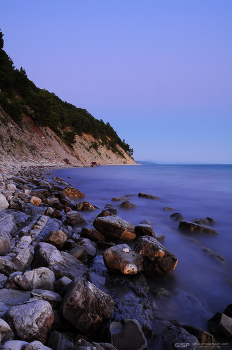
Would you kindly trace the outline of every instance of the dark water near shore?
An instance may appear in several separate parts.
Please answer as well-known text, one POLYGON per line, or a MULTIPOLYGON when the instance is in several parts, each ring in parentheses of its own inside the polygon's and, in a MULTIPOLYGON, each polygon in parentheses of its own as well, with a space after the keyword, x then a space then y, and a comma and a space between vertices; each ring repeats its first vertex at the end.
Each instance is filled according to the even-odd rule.
MULTIPOLYGON (((149 278, 150 291, 149 296, 151 301, 155 300, 151 290, 157 287, 163 287, 174 293, 174 297, 156 300, 161 317, 168 319, 176 319, 182 323, 195 325, 206 329, 206 320, 209 314, 223 311, 228 304, 232 303, 232 212, 232 165, 141 165, 139 166, 116 166, 85 168, 61 169, 53 172, 54 176, 59 176, 82 192, 86 194, 85 200, 103 209, 106 204, 114 204, 118 211, 119 216, 135 225, 142 220, 148 220, 152 223, 155 233, 165 235, 164 246, 175 254, 178 258, 179 262, 172 276, 167 281, 161 281, 154 278, 149 278), (174 212, 179 212, 189 221, 201 217, 211 216, 217 223, 213 226, 219 234, 214 236, 195 234, 184 234, 178 230, 178 222, 170 220, 169 216, 174 212), (119 203, 111 201, 112 197, 124 196, 131 193, 130 201, 138 207, 128 210, 118 208, 119 203), (153 200, 138 197, 138 192, 143 192, 158 196, 161 200, 153 200), (204 251, 203 248, 208 248, 220 255, 226 260, 226 264, 204 251), (172 207, 174 211, 164 211, 163 207, 172 207)), ((94 212, 84 213, 85 218, 91 221, 101 210, 97 210, 94 212)))

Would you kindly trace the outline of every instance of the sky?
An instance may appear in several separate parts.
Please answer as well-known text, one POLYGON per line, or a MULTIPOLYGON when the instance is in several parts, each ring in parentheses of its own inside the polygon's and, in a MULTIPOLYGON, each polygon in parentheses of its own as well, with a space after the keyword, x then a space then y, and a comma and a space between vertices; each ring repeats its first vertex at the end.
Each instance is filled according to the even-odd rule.
POLYGON ((121 138, 133 148, 135 161, 151 159, 157 162, 224 163, 232 165, 232 0, 57 0, 0 0, 0 28, 4 35, 4 49, 11 58, 17 68, 24 67, 28 77, 39 87, 54 93, 63 100, 85 109, 95 117, 111 124, 121 138))

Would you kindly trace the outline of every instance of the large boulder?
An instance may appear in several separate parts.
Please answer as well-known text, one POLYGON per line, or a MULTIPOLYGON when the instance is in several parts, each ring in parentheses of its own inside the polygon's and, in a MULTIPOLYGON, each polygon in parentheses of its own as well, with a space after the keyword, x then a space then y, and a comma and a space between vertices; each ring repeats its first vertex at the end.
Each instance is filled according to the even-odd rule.
POLYGON ((219 233, 216 230, 209 227, 197 224, 193 222, 190 222, 182 220, 183 221, 180 221, 178 228, 183 231, 193 233, 203 233, 212 234, 214 235, 219 233))
POLYGON ((25 277, 29 282, 32 285, 33 289, 40 289, 53 291, 54 289, 55 277, 54 272, 49 269, 45 267, 41 267, 36 269, 27 271, 24 274, 25 277))
POLYGON ((46 342, 48 333, 51 329, 53 323, 54 317, 52 308, 50 304, 46 301, 39 300, 37 301, 28 302, 22 305, 15 306, 9 309, 6 314, 6 318, 8 323, 15 331, 18 338, 30 342, 36 340, 38 340, 44 343, 46 342))
POLYGON ((100 290, 94 285, 88 281, 82 279, 72 282, 68 289, 63 302, 62 307, 62 311, 64 318, 70 322, 77 330, 83 334, 90 334, 97 330, 100 325, 104 319, 108 319, 112 316, 114 309, 114 305, 115 303, 111 296, 105 293, 100 290))
POLYGON ((50 334, 47 345, 52 349, 55 350, 66 350, 70 349, 71 345, 72 347, 74 343, 74 340, 69 336, 64 333, 56 332, 58 331, 54 331, 50 334))
POLYGON ((136 237, 132 224, 128 222, 117 216, 108 216, 104 217, 96 217, 92 225, 106 237, 112 238, 120 240, 130 241, 135 239, 136 237))
POLYGON ((157 275, 161 277, 166 277, 170 276, 173 272, 177 265, 178 261, 177 257, 163 246, 159 241, 152 237, 147 236, 143 236, 136 241, 134 249, 139 254, 144 257, 144 270, 147 274, 152 275, 157 275))
POLYGON ((143 259, 140 255, 135 252, 126 244, 120 244, 113 247, 106 249, 104 253, 103 254, 104 263, 107 268, 110 272, 118 273, 119 272, 126 275, 134 275, 142 271, 143 271, 143 259))
POLYGON ((76 205, 76 209, 80 211, 91 211, 95 210, 95 207, 88 202, 84 201, 84 202, 77 203, 76 205))
POLYGON ((215 334, 223 336, 230 338, 232 338, 232 318, 222 313, 217 312, 208 322, 207 324, 209 331, 215 334))
POLYGON ((67 252, 61 252, 52 245, 44 242, 40 242, 35 248, 34 259, 32 263, 32 268, 43 267, 47 267, 54 272, 56 279, 66 276, 72 279, 76 277, 82 277, 88 272, 87 267, 80 262, 67 252))
POLYGON ((123 325, 119 322, 112 322, 110 326, 111 336, 111 343, 115 346, 117 350, 122 350, 126 349, 135 350, 142 350, 147 349, 147 342, 143 332, 140 325, 138 321, 134 319, 126 319, 128 320, 124 320, 124 324, 123 325))
POLYGON ((56 232, 51 235, 50 236, 48 239, 49 243, 50 243, 56 247, 56 248, 61 249, 63 248, 64 244, 67 240, 67 236, 65 234, 62 230, 57 230, 56 232))
POLYGON ((67 187, 66 188, 62 190, 62 193, 66 196, 70 198, 86 197, 85 196, 85 194, 81 193, 79 190, 69 186, 67 187))
POLYGON ((143 224, 139 223, 141 224, 136 225, 134 229, 137 237, 144 236, 148 236, 155 237, 155 233, 151 225, 147 224, 143 224))
POLYGON ((73 226, 77 224, 84 223, 86 223, 86 221, 83 216, 79 212, 75 211, 70 211, 72 212, 67 212, 66 215, 66 220, 67 224, 73 226))
POLYGON ((9 204, 4 195, 0 193, 0 209, 7 209, 9 206, 9 204))

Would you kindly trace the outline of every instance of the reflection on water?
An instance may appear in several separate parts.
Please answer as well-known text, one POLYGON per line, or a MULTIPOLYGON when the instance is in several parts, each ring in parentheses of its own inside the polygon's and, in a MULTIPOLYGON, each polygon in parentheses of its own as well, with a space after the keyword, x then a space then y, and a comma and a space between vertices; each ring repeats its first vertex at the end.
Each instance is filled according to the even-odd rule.
POLYGON ((183 323, 196 325, 206 329, 206 321, 212 314, 223 311, 227 305, 231 303, 232 279, 231 275, 232 257, 231 251, 232 241, 232 166, 164 165, 145 165, 143 166, 117 166, 55 170, 53 174, 61 177, 87 195, 84 199, 101 208, 92 213, 83 213, 90 226, 95 217, 106 204, 113 204, 118 210, 119 216, 135 225, 142 220, 149 220, 153 226, 155 233, 165 235, 164 246, 176 255, 179 261, 176 269, 171 277, 165 281, 149 277, 148 281, 150 288, 149 299, 157 304, 161 317, 167 319, 174 318, 183 323), (178 231, 178 222, 172 220, 168 217, 174 212, 179 212, 189 221, 202 217, 211 217, 217 222, 213 227, 220 233, 215 236, 193 234, 189 235, 178 231), (112 197, 124 196, 130 194, 130 201, 137 206, 129 210, 119 209, 119 202, 111 202, 112 197), (160 287, 165 288, 172 293, 172 297, 155 298, 153 290, 160 287), (143 192, 158 196, 160 200, 154 200, 138 197, 138 192, 143 192), (215 255, 220 255, 226 260, 226 264, 222 263, 215 255), (172 207, 174 211, 164 211, 163 207, 172 207), (216 254, 210 254, 205 248, 209 249, 216 254))

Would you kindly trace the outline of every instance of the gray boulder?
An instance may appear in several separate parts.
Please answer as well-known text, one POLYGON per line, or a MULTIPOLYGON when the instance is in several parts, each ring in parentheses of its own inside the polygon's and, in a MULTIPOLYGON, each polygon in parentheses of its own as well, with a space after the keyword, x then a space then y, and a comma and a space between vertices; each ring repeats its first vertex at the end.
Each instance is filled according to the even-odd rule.
POLYGON ((80 279, 80 280, 72 282, 68 289, 63 302, 62 307, 62 311, 64 318, 70 322, 77 330, 83 334, 90 334, 97 330, 100 325, 104 319, 111 318, 114 310, 114 305, 115 303, 111 296, 103 292, 90 282, 80 279))
POLYGON ((2 319, 0 317, 0 344, 4 344, 7 341, 11 339, 13 339, 14 335, 14 334, 11 329, 9 325, 2 319))
POLYGON ((126 275, 133 275, 143 271, 143 259, 140 255, 135 252, 126 244, 120 244, 107 249, 106 249, 104 253, 103 254, 104 263, 107 268, 110 272, 119 272, 126 275))
POLYGON ((117 216, 108 216, 104 217, 96 217, 92 225, 106 237, 112 238, 120 240, 130 241, 135 239, 136 237, 133 227, 131 223, 125 221, 119 217, 117 216))
POLYGON ((43 267, 41 267, 39 268, 27 271, 24 274, 25 277, 29 282, 32 285, 33 289, 38 289, 49 290, 53 291, 54 290, 55 276, 53 270, 52 272, 49 268, 43 267))
POLYGON ((44 300, 50 303, 53 308, 59 308, 59 307, 61 304, 63 299, 62 298, 59 294, 49 290, 37 289, 33 289, 33 290, 31 293, 31 297, 35 299, 42 300, 44 300))
POLYGON ((52 308, 50 304, 46 301, 39 300, 37 301, 28 302, 22 305, 15 306, 11 308, 7 311, 6 316, 7 321, 11 328, 15 329, 16 334, 19 339, 24 340, 30 342, 36 340, 38 340, 44 343, 46 342, 48 333, 51 329, 53 323, 54 317, 52 308))
POLYGON ((212 235, 218 234, 218 232, 216 230, 209 227, 197 224, 193 222, 190 222, 182 220, 183 221, 180 221, 178 228, 183 231, 187 232, 188 233, 206 233, 212 235))
POLYGON ((0 193, 0 209, 7 209, 9 206, 9 204, 4 195, 0 193))
POLYGON ((76 211, 70 211, 72 212, 67 212, 66 215, 66 220, 67 224, 72 226, 82 223, 86 223, 86 221, 82 215, 82 214, 76 211))
POLYGON ((177 257, 163 246, 159 241, 152 237, 147 236, 143 236, 138 239, 135 244, 134 250, 143 257, 144 261, 143 264, 144 268, 144 272, 150 275, 157 275, 161 277, 166 277, 170 276, 173 272, 177 265, 178 261, 177 257))
POLYGON ((217 312, 208 322, 207 324, 209 331, 215 334, 223 336, 230 338, 232 338, 232 318, 222 313, 217 312))

